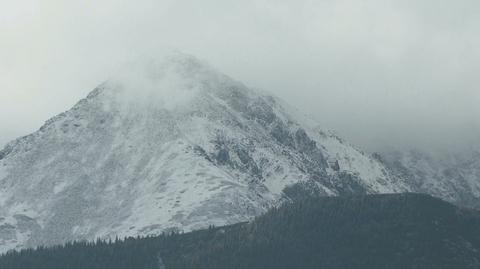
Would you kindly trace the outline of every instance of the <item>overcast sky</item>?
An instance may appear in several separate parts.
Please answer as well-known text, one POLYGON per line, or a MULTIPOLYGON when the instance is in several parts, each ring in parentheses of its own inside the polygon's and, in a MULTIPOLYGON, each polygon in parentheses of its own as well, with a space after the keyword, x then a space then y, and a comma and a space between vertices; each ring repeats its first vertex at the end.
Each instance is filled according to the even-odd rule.
POLYGON ((207 61, 220 70, 250 86, 270 91, 317 119, 327 129, 333 129, 354 143, 366 149, 377 150, 389 145, 415 146, 428 144, 454 146, 471 143, 480 135, 480 0, 283 0, 203 1, 103 0, 99 1, 27 0, 18 1, 0 0, 0 147, 8 141, 36 130, 49 118, 69 108, 98 84, 110 76, 119 66, 135 57, 156 54, 166 48, 180 50, 207 61))

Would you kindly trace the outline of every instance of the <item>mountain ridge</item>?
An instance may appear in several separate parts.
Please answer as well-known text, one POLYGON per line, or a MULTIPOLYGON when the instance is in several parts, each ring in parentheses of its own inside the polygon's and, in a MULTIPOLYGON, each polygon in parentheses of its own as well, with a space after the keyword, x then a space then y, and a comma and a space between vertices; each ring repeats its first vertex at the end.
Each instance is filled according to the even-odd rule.
POLYGON ((9 249, 54 244, 74 240, 158 234, 165 230, 180 228, 189 231, 214 225, 220 226, 248 220, 291 198, 284 191, 288 187, 290 195, 303 191, 329 196, 333 195, 404 192, 415 190, 401 177, 390 174, 390 170, 380 161, 350 145, 335 135, 324 132, 310 119, 303 116, 278 98, 250 89, 191 56, 176 54, 165 59, 132 68, 100 85, 71 109, 49 120, 37 132, 9 143, 0 154, 0 225, 0 253, 9 249))

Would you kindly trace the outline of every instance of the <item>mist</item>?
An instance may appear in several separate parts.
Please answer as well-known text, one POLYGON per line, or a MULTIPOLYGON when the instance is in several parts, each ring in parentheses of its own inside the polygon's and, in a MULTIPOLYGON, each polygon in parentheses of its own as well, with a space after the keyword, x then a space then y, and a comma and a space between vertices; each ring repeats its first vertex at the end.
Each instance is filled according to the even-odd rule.
POLYGON ((260 88, 278 96, 317 120, 323 128, 333 130, 360 147, 370 151, 377 151, 395 147, 431 147, 462 148, 480 142, 480 78, 477 73, 480 68, 480 2, 471 0, 455 1, 372 0, 276 1, 271 0, 249 1, 126 1, 108 0, 99 2, 83 1, 25 0, 24 2, 0 1, 0 147, 11 140, 35 131, 49 118, 69 108, 131 60, 173 49, 188 53, 208 62, 217 69, 253 88, 260 88))

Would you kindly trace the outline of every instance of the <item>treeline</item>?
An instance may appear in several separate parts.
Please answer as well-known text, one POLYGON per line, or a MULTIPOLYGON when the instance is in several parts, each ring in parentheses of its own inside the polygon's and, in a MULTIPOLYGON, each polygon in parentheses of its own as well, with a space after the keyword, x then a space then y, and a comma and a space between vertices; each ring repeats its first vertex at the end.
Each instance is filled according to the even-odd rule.
POLYGON ((0 257, 0 268, 5 269, 81 269, 165 268, 170 269, 236 269, 329 268, 383 268, 480 268, 480 215, 477 211, 460 209, 452 205, 425 195, 407 194, 379 195, 301 199, 270 211, 252 222, 182 234, 177 232, 148 238, 130 238, 123 240, 69 243, 63 246, 25 250, 8 253, 0 257))

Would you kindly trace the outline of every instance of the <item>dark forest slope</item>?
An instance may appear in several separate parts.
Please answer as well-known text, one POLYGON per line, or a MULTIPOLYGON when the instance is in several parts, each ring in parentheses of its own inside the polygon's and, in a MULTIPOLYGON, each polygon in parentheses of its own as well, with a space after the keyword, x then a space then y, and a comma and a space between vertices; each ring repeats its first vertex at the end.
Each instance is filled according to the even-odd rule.
POLYGON ((309 198, 273 210, 252 222, 188 233, 139 239, 129 239, 112 243, 76 243, 53 248, 12 252, 0 258, 0 269, 56 268, 84 269, 160 268, 172 269, 187 268, 215 269, 254 268, 329 268, 403 268, 480 268, 480 214, 476 211, 460 209, 448 203, 425 195, 408 194, 318 198, 309 198))

